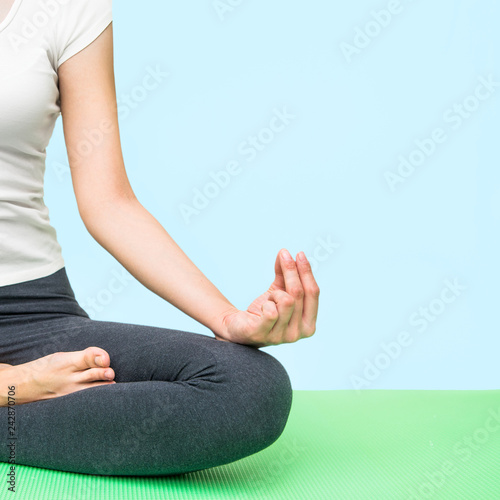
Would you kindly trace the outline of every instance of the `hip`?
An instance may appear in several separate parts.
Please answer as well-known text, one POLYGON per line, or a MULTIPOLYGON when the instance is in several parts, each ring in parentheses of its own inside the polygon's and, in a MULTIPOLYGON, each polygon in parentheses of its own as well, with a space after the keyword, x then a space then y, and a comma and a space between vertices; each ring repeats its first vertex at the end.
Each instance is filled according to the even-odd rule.
POLYGON ((35 322, 63 317, 70 315, 89 317, 77 302, 64 266, 62 268, 48 276, 0 287, 0 334, 7 329, 25 327, 35 322))

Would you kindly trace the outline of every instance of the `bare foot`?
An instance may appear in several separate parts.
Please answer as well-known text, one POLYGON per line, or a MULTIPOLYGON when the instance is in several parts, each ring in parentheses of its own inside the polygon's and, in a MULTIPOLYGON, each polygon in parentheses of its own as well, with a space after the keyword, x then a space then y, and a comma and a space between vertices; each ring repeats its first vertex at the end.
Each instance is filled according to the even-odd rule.
POLYGON ((0 371, 0 406, 7 406, 8 401, 7 394, 14 394, 13 399, 16 405, 41 400, 54 398, 85 389, 104 385, 115 384, 114 378, 115 374, 110 365, 110 359, 108 354, 104 349, 97 347, 89 347, 83 350, 71 352, 57 352, 21 365, 2 365, 0 371))

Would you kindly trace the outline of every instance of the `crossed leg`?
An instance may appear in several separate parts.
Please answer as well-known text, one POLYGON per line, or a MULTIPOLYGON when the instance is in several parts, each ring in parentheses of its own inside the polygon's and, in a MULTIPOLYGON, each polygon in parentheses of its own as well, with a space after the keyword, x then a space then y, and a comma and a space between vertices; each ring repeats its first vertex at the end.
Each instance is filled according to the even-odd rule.
MULTIPOLYGON (((195 333, 151 326, 94 320, 81 316, 70 315, 54 321, 42 322, 27 334, 20 333, 15 344, 9 343, 10 351, 3 350, 4 363, 22 364, 54 352, 82 350, 90 346, 97 346, 108 352, 115 375, 116 384, 96 386, 55 398, 16 406, 15 411, 17 436, 16 463, 57 470, 104 475, 169 475, 204 469, 232 462, 262 450, 276 441, 284 429, 291 408, 292 390, 288 374, 278 360, 266 352, 249 346, 219 341, 211 337, 195 333)), ((0 461, 7 461, 8 447, 3 446, 0 453, 0 461)), ((1 407, 0 418, 7 422, 8 407, 1 407)))

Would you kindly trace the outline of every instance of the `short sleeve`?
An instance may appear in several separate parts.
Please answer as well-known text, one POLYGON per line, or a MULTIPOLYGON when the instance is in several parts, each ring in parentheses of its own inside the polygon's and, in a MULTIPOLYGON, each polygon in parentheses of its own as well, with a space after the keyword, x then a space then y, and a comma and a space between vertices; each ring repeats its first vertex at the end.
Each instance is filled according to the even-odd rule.
POLYGON ((71 57, 82 50, 96 39, 112 21, 112 0, 67 0, 62 8, 64 10, 57 24, 57 32, 56 45, 57 55, 56 59, 57 63, 57 68, 64 62, 71 57))

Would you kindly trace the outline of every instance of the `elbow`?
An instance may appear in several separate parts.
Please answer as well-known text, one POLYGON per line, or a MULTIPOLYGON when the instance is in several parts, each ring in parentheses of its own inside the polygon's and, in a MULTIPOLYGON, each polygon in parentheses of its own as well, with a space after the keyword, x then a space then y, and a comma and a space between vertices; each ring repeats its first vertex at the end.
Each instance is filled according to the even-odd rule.
POLYGON ((89 233, 94 236, 103 223, 107 225, 109 220, 117 219, 115 217, 121 217, 132 209, 140 205, 139 201, 133 192, 125 194, 109 197, 105 199, 91 199, 85 203, 79 202, 77 203, 80 216, 84 225, 89 233))

